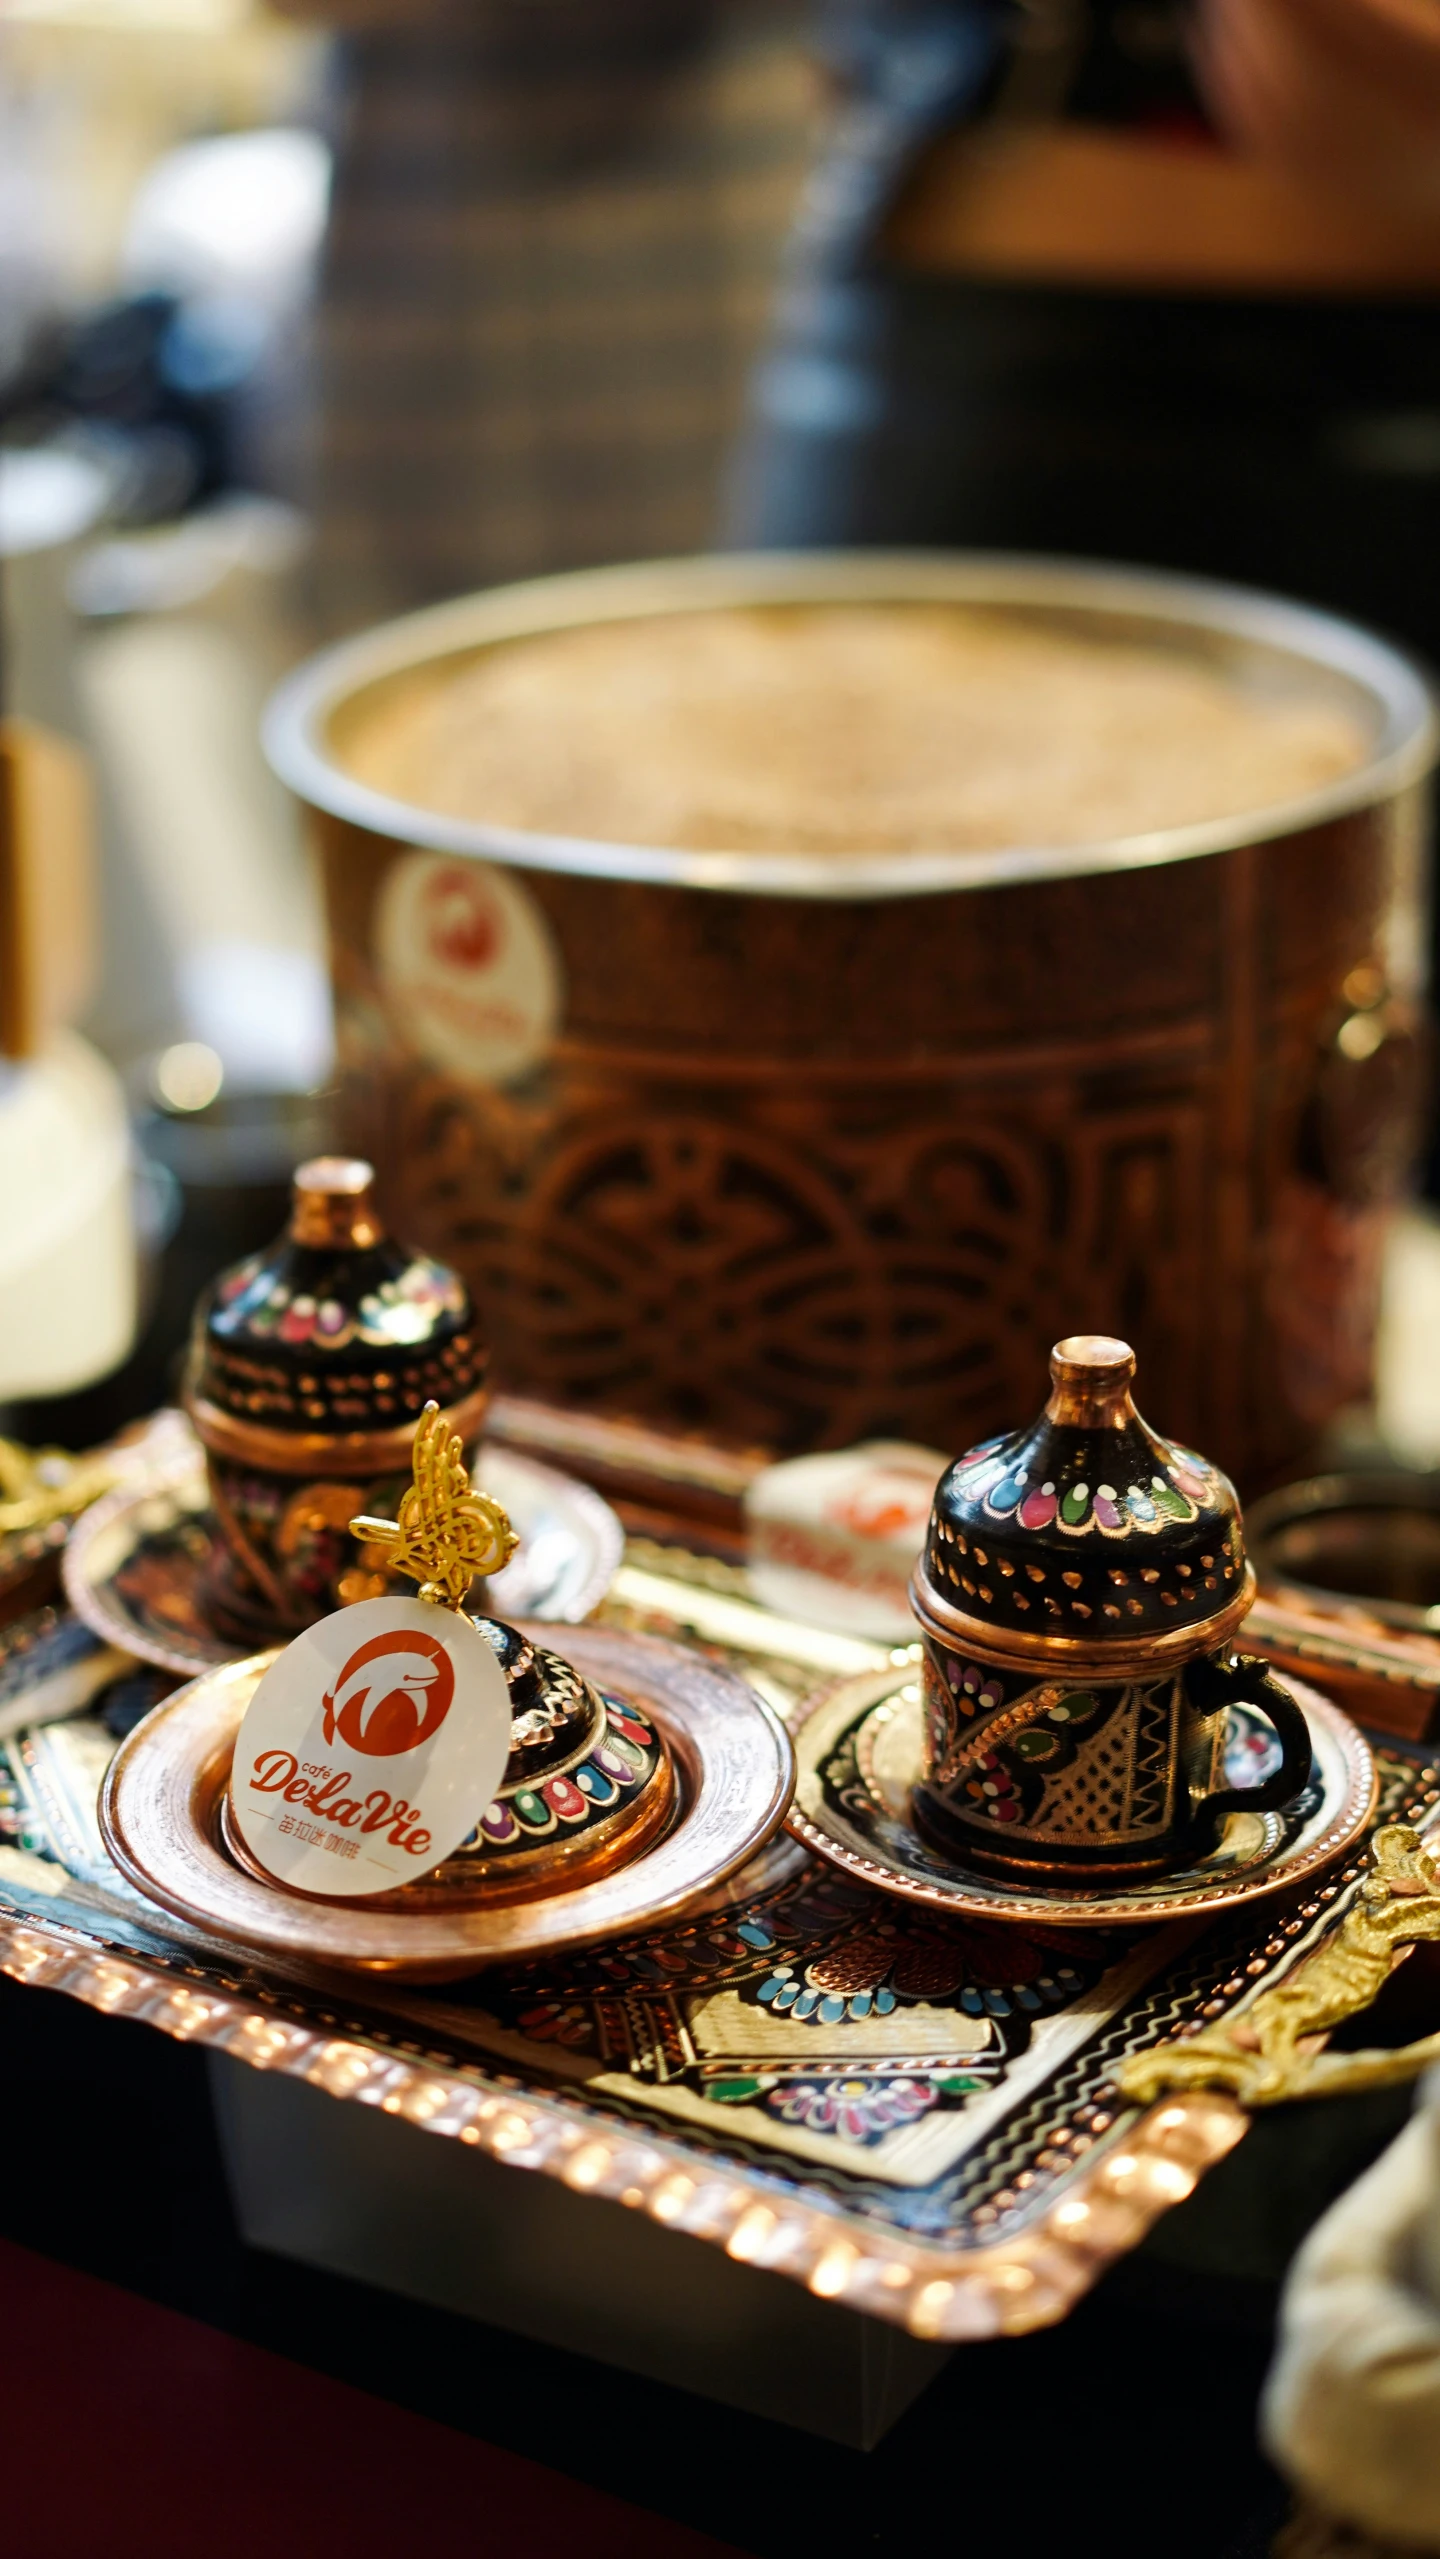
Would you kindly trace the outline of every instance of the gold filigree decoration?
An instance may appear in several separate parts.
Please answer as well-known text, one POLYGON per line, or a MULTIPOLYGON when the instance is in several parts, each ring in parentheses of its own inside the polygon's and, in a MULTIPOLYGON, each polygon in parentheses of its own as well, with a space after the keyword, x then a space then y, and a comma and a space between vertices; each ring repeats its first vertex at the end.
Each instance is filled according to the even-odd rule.
POLYGON ((1440 2058, 1440 2032, 1399 2048, 1333 2054, 1321 2049, 1326 2035, 1370 2006, 1389 1977, 1397 1950, 1421 1939, 1440 1940, 1440 1856, 1410 1826, 1390 1824, 1377 1832, 1372 1847, 1373 1868, 1341 1925, 1295 1967, 1289 1977, 1262 1993, 1236 2018, 1158 2050, 1131 2055, 1115 2074, 1126 2097, 1148 2105, 1165 2093, 1206 2086, 1226 2088, 1246 2106, 1269 2105, 1300 2097, 1338 2094, 1402 2082, 1440 2058))
POLYGON ((419 1598, 461 1611, 474 1577, 500 1571, 520 1543, 505 1511, 491 1496, 473 1489, 461 1440, 433 1400, 424 1407, 413 1445, 413 1481, 402 1498, 397 1522, 363 1516, 350 1520, 351 1534, 383 1549, 385 1568, 419 1582, 419 1598))
POLYGON ((87 1507, 115 1482, 117 1467, 109 1451, 80 1458, 56 1447, 30 1449, 13 1440, 0 1438, 0 1536, 30 1532, 50 1525, 87 1507))

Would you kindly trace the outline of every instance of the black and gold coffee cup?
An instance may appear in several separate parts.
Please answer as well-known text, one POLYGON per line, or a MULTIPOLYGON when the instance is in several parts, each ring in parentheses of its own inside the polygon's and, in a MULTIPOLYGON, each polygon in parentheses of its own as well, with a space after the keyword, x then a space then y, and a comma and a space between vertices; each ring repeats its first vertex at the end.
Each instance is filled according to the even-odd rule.
POLYGON ((1263 1661, 1234 1651, 1233 1640, 1255 1594, 1234 1486, 1205 1459, 1152 1433, 1132 1403, 1135 1356, 1123 1341, 1088 1334, 1064 1339, 1051 1354, 1052 1396, 1034 1425, 966 1451, 941 1478, 911 1596, 925 1645, 926 1757, 912 1806, 917 1827, 943 1855, 997 1872, 1104 1880, 1173 1871, 1212 1849, 1230 1813, 1281 1809, 1308 1784, 1312 1749, 1302 1709, 1263 1661), (1232 1709, 1247 1707, 1275 1736, 1262 1782, 1239 1788, 1226 1784, 1224 1761, 1232 1709))
POLYGON ((185 1388, 186 1408, 205 1450, 217 1535, 201 1577, 200 1600, 209 1625, 230 1640, 256 1647, 294 1634, 340 1606, 390 1590, 382 1558, 356 1539, 349 1524, 357 1514, 389 1512, 405 1490, 419 1417, 432 1399, 468 1447, 478 1436, 487 1406, 488 1350, 468 1291, 456 1271, 388 1237, 375 1204, 372 1167, 361 1159, 325 1156, 297 1168, 289 1226, 273 1247, 220 1275, 196 1309, 185 1388))

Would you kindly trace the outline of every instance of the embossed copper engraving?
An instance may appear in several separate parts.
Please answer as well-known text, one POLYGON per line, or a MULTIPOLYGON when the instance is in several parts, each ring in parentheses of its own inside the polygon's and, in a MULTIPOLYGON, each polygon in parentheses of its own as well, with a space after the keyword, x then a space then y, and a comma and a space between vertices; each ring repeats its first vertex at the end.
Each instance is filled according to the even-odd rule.
MULTIPOLYGON (((509 1081, 466 1079, 426 1062, 388 1001, 374 955, 375 915, 396 850, 385 838, 324 818, 347 1138, 375 1157, 394 1220, 465 1273, 511 1390, 781 1451, 888 1435, 965 1447, 1011 1419, 1049 1342, 1066 1329, 1120 1330, 1136 1345, 1170 1427, 1249 1483, 1291 1460, 1368 1376, 1379 1244, 1407 1109, 1402 1077, 1357 1138, 1330 1088, 1372 1065, 1336 1045, 1351 983, 1385 933, 1405 862, 1394 814, 1372 810, 1275 843, 1143 871, 869 902, 727 894, 533 870, 526 879, 561 956, 567 1015, 542 1059, 509 1081)), ((1376 1043, 1403 1050, 1406 1026, 1374 969, 1376 1043)))

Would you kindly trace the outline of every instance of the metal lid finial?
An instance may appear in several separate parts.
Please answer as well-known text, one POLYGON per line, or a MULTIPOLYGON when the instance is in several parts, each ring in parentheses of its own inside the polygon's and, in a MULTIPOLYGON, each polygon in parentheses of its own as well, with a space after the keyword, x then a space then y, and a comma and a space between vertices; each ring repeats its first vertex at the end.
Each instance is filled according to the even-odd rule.
POLYGON ((373 1200, 374 1169, 365 1159, 323 1155, 304 1162, 294 1172, 290 1236, 296 1244, 324 1249, 369 1249, 381 1241, 385 1232, 373 1200))
POLYGON ((1123 1428, 1136 1418, 1130 1391, 1136 1372, 1136 1357, 1130 1346, 1116 1337, 1081 1334, 1065 1337, 1053 1347, 1049 1361, 1053 1390, 1045 1411, 1051 1422, 1086 1428, 1106 1427, 1123 1428))

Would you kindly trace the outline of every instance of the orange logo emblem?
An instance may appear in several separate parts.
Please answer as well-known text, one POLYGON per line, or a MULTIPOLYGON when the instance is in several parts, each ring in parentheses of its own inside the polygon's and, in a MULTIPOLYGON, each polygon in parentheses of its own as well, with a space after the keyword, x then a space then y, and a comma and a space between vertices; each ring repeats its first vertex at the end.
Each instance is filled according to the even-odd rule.
POLYGON ((401 1628, 372 1638, 348 1659, 324 1700, 324 1737, 329 1746, 339 1737, 350 1749, 369 1756, 390 1757, 413 1750, 431 1738, 442 1726, 454 1696, 454 1673, 448 1652, 438 1638, 401 1628))

